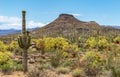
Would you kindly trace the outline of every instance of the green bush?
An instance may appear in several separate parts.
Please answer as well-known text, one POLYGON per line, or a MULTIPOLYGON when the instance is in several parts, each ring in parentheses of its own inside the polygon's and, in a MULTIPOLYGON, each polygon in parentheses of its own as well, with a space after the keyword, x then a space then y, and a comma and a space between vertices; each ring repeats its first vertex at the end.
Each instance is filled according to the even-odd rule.
POLYGON ((72 76, 75 77, 85 77, 85 73, 83 69, 75 69, 74 71, 73 69, 72 76))
POLYGON ((115 48, 113 52, 109 51, 107 51, 105 56, 107 57, 105 57, 106 63, 105 61, 104 65, 107 71, 111 71, 113 77, 120 77, 120 50, 115 50, 115 48))
POLYGON ((4 74, 10 74, 11 73, 13 68, 12 67, 11 68, 9 64, 5 64, 1 66, 1 69, 4 74))
POLYGON ((7 62, 1 65, 0 64, 0 69, 1 69, 3 73, 8 73, 14 71, 17 65, 17 62, 13 60, 8 60, 7 62))
POLYGON ((64 60, 63 52, 62 51, 58 49, 59 50, 57 50, 51 55, 50 60, 51 64, 53 67, 57 67, 60 63, 63 58, 64 60))
POLYGON ((23 65, 21 64, 17 64, 16 67, 17 72, 18 71, 22 71, 23 69, 23 65))
POLYGON ((50 64, 51 63, 44 63, 46 64, 42 64, 38 66, 38 69, 41 70, 53 68, 52 67, 50 64))
POLYGON ((74 64, 74 63, 72 59, 68 59, 66 60, 62 62, 61 61, 61 65, 65 67, 68 66, 73 66, 74 64))
POLYGON ((57 69, 57 73, 60 73, 65 74, 70 72, 70 69, 66 67, 58 67, 57 69))

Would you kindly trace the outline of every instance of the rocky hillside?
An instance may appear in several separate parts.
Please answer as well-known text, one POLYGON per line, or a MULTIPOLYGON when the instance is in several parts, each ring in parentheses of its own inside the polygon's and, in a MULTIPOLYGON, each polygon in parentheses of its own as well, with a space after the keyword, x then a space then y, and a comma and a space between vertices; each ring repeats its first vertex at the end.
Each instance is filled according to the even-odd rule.
POLYGON ((43 36, 70 36, 75 34, 80 35, 82 34, 83 35, 89 34, 90 35, 97 33, 99 30, 99 33, 104 34, 110 33, 114 34, 114 32, 118 33, 120 32, 119 29, 113 29, 115 28, 101 26, 97 23, 94 21, 87 22, 83 21, 81 21, 76 18, 72 15, 66 14, 60 14, 59 17, 54 20, 54 21, 43 27, 33 31, 34 32, 31 32, 33 36, 33 37, 37 38, 43 36))

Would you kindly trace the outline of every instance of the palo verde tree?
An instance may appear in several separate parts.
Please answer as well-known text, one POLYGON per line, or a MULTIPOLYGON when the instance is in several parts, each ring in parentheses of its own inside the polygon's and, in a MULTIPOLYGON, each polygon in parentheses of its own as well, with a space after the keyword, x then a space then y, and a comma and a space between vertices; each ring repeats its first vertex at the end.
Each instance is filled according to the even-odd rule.
POLYGON ((19 47, 23 49, 23 62, 22 60, 23 65, 23 69, 24 73, 28 71, 27 64, 27 49, 29 48, 30 44, 31 38, 28 31, 26 31, 26 22, 25 17, 26 11, 22 11, 22 32, 20 36, 18 37, 18 41, 19 47))

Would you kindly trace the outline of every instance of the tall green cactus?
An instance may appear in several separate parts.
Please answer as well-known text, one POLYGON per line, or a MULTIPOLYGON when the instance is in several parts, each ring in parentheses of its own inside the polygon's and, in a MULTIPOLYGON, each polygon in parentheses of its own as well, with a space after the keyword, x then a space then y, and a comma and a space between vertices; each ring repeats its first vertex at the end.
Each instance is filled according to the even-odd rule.
POLYGON ((25 19, 26 11, 22 11, 22 32, 20 36, 18 37, 18 41, 19 47, 23 49, 23 62, 22 60, 23 65, 23 69, 24 73, 28 71, 27 64, 27 49, 29 48, 30 44, 31 38, 28 31, 26 31, 26 20, 25 19))

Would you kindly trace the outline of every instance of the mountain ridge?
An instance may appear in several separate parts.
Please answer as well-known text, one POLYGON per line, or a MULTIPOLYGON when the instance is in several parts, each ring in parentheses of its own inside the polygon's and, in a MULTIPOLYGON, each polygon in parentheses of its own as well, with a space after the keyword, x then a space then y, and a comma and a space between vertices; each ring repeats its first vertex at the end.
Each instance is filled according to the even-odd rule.
POLYGON ((93 21, 86 22, 84 21, 79 20, 72 15, 68 14, 60 14, 56 19, 47 25, 32 32, 33 37, 38 38, 38 37, 47 36, 51 36, 49 37, 53 36, 51 37, 58 36, 66 36, 70 35, 68 36, 73 36, 74 28, 77 35, 80 35, 83 31, 84 29, 84 33, 89 34, 87 35, 91 35, 95 32, 93 31, 98 31, 98 30, 102 32, 103 33, 110 33, 115 34, 110 31, 113 30, 118 31, 118 29, 113 28, 99 25, 97 22, 93 21), (37 33, 37 37, 36 35, 37 33))

